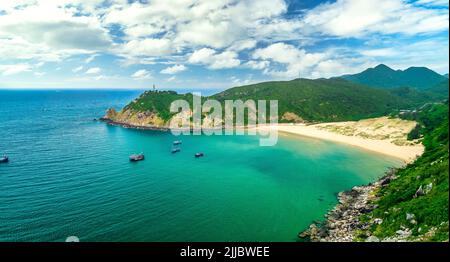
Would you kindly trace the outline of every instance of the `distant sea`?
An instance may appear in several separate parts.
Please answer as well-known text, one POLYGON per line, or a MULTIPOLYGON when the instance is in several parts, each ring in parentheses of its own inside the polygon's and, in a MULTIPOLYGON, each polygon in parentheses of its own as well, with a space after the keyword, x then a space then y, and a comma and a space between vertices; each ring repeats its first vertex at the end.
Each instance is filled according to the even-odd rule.
POLYGON ((315 220, 323 219, 324 214, 336 204, 336 193, 376 180, 388 167, 401 165, 398 160, 339 144, 313 139, 282 135, 275 147, 259 147, 257 136, 194 136, 174 137, 170 133, 127 129, 108 125, 92 120, 102 116, 107 108, 112 107, 119 109, 138 95, 137 91, 0 91, 0 155, 7 154, 10 158, 10 163, 0 165, 0 241, 63 241, 69 236, 76 236, 82 241, 298 241, 297 234, 315 220), (129 154, 145 152, 145 161, 134 163, 128 161, 129 154), (172 140, 183 139, 180 153, 171 155, 172 140), (206 157, 195 159, 194 153, 203 151, 206 157))

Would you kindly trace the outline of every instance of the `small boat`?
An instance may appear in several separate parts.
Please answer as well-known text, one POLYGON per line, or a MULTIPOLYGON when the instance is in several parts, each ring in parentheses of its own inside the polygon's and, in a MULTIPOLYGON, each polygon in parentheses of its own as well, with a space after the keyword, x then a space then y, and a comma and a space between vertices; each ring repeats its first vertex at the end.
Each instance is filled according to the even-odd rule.
POLYGON ((196 153, 195 156, 197 158, 203 157, 204 155, 204 154, 200 152, 201 153, 196 153))
POLYGON ((178 145, 182 144, 182 141, 181 140, 177 140, 173 142, 173 145, 178 145))
POLYGON ((144 154, 142 153, 140 154, 134 154, 129 156, 129 160, 132 162, 140 161, 145 159, 144 154))
POLYGON ((9 162, 9 160, 8 156, 4 156, 0 158, 0 163, 5 163, 9 162))
POLYGON ((177 153, 181 151, 181 149, 179 148, 173 148, 171 152, 174 154, 175 153, 177 153))

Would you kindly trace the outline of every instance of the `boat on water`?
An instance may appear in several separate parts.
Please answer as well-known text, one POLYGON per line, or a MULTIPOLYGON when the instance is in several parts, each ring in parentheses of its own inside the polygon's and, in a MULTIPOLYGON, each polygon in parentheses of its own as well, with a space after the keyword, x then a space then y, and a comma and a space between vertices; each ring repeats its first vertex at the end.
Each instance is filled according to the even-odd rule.
POLYGON ((180 152, 182 150, 179 148, 174 148, 171 150, 172 154, 180 152))
POLYGON ((134 154, 129 156, 129 160, 132 162, 135 162, 140 161, 145 159, 145 158, 143 153, 139 154, 134 154))
POLYGON ((9 162, 9 160, 8 156, 2 156, 4 157, 0 157, 0 163, 5 163, 9 162))
POLYGON ((173 145, 178 145, 182 144, 182 141, 181 140, 177 140, 173 142, 173 145))
POLYGON ((203 157, 205 155, 203 153, 199 152, 200 153, 196 153, 195 156, 197 158, 203 157))

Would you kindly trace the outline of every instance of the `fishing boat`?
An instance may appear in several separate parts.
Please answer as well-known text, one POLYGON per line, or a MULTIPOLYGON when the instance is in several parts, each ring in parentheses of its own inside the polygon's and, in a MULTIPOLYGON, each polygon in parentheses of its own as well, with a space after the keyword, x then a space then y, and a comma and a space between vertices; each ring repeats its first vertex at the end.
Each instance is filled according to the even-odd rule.
POLYGON ((139 154, 134 154, 129 156, 129 160, 132 162, 135 162, 140 161, 145 159, 145 158, 143 153, 139 154))
POLYGON ((196 153, 195 156, 197 158, 203 157, 205 155, 203 153, 199 152, 200 153, 196 153))
POLYGON ((0 157, 0 163, 5 163, 9 162, 9 160, 8 156, 2 156, 4 157, 0 157))
POLYGON ((179 148, 173 148, 171 152, 172 152, 172 154, 180 152, 182 150, 179 148))
POLYGON ((173 145, 178 145, 182 144, 182 141, 181 140, 177 140, 173 142, 173 145))

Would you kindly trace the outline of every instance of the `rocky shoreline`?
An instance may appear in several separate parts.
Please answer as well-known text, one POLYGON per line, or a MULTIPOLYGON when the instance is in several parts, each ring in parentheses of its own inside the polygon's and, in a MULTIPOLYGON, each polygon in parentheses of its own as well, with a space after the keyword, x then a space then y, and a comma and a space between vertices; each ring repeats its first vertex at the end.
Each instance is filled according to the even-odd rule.
MULTIPOLYGON (((365 230, 369 228, 371 224, 367 222, 361 222, 359 219, 361 215, 368 213, 378 207, 373 203, 377 198, 375 192, 380 188, 389 184, 395 178, 395 169, 390 169, 385 176, 374 183, 363 186, 354 186, 351 190, 338 193, 338 199, 339 203, 330 211, 325 216, 326 220, 322 222, 316 222, 310 225, 308 229, 298 234, 299 238, 315 242, 350 242, 355 241, 356 235, 358 231, 365 230)), ((397 239, 387 239, 381 240, 374 236, 367 236, 365 242, 393 241, 401 241, 409 237, 408 231, 400 232, 397 239)), ((372 223, 382 223, 381 219, 375 219, 372 223)))
POLYGON ((110 125, 123 127, 124 128, 138 129, 143 130, 163 131, 169 131, 170 129, 165 127, 149 126, 145 126, 135 125, 127 123, 122 122, 118 122, 106 117, 103 117, 99 118, 99 122, 100 121, 110 125))

